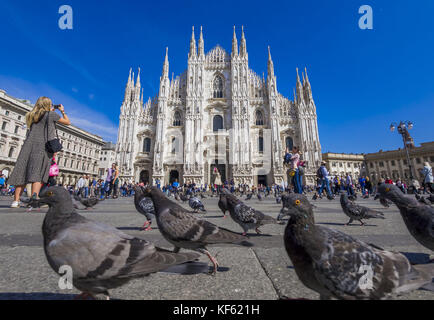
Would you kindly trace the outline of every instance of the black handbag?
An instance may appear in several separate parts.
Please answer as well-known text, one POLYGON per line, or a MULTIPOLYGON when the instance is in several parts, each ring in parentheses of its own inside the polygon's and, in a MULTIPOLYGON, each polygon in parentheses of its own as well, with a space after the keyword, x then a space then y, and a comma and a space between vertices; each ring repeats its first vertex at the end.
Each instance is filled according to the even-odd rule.
POLYGON ((47 114, 45 125, 47 137, 47 141, 45 145, 46 151, 49 153, 56 153, 61 151, 62 149, 63 148, 59 138, 58 137, 56 125, 54 124, 56 134, 57 138, 52 140, 48 140, 48 126, 49 114, 47 114))

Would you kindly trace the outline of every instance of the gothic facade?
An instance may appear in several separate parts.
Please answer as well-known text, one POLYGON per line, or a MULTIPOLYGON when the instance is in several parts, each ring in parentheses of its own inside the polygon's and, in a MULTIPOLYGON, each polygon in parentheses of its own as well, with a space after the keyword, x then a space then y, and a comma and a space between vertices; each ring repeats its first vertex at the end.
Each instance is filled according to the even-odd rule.
POLYGON ((121 180, 154 182, 158 178, 163 185, 177 179, 181 182, 194 182, 198 184, 213 183, 213 168, 218 167, 224 181, 234 179, 235 183, 261 184, 283 183, 287 180, 283 157, 286 146, 299 146, 307 166, 305 172, 306 183, 313 184, 316 170, 321 160, 321 149, 318 132, 316 108, 306 70, 300 79, 297 69, 293 101, 278 93, 272 57, 268 47, 268 70, 266 79, 250 69, 245 35, 242 30, 239 46, 234 26, 231 54, 218 45, 205 54, 202 27, 197 44, 193 27, 186 70, 179 76, 169 78, 169 60, 167 47, 158 94, 144 102, 140 79, 140 69, 136 79, 130 72, 120 113, 118 139, 116 146, 117 158, 120 169, 121 180))

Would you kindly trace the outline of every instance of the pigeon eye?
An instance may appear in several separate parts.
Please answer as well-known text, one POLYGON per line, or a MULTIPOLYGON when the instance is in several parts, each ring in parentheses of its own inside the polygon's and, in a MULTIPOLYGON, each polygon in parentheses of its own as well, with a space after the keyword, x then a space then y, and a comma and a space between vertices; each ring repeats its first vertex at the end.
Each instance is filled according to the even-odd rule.
POLYGON ((300 200, 296 200, 295 203, 297 205, 301 204, 300 203, 300 200))

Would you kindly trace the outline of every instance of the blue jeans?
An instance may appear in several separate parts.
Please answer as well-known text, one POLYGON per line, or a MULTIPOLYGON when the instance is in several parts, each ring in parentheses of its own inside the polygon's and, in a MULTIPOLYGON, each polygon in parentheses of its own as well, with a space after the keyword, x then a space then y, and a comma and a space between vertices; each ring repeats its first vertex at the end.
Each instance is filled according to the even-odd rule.
POLYGON ((294 175, 292 180, 294 187, 294 192, 297 193, 302 194, 303 190, 301 179, 301 177, 299 173, 299 168, 295 169, 295 175, 294 175))
POLYGON ((325 178, 321 179, 321 186, 318 192, 320 196, 322 193, 325 186, 326 188, 327 193, 330 197, 331 196, 331 192, 328 178, 325 178))

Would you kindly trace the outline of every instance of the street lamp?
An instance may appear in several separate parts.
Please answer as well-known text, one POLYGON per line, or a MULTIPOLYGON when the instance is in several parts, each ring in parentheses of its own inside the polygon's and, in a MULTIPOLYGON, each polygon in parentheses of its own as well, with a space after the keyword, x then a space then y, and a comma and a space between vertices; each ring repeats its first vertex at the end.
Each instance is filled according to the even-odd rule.
POLYGON ((409 168, 410 178, 411 182, 413 179, 413 173, 412 166, 410 160, 408 148, 410 146, 414 146, 414 142, 409 133, 408 130, 411 130, 413 127, 413 123, 409 121, 400 121, 400 123, 399 124, 393 123, 390 125, 390 129, 393 133, 396 128, 398 129, 398 133, 402 135, 405 150, 406 152, 407 163, 409 168))

